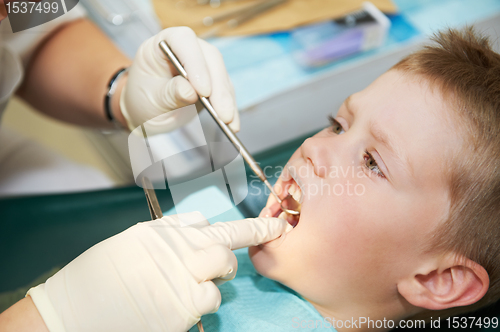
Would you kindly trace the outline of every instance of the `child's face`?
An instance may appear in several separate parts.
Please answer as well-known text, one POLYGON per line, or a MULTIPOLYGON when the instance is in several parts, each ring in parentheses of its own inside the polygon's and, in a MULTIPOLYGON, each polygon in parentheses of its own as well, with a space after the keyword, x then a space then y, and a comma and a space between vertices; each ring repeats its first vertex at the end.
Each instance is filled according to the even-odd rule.
MULTIPOLYGON (((450 202, 446 172, 447 162, 461 147, 460 136, 454 130, 441 94, 431 89, 426 81, 394 70, 384 74, 364 90, 351 96, 340 108, 336 118, 346 132, 336 134, 331 127, 306 140, 288 162, 303 190, 302 212, 298 224, 286 237, 250 249, 249 253, 256 268, 262 275, 278 281, 295 290, 311 302, 324 316, 361 303, 380 304, 381 311, 386 303, 405 305, 397 291, 398 280, 417 273, 431 253, 426 253, 424 249, 437 225, 447 217, 450 202)), ((266 205, 275 213, 279 208, 272 196, 266 205)), ((294 180, 284 181, 282 176, 276 186, 286 187, 294 180)))

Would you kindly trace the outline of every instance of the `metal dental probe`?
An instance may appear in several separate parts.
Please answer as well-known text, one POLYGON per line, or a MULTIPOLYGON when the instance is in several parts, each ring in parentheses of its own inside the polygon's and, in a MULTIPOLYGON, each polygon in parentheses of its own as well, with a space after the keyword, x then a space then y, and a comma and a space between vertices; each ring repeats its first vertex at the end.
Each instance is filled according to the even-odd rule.
MULTIPOLYGON (((289 195, 284 199, 280 199, 278 195, 267 179, 262 169, 241 142, 232 130, 219 117, 211 104, 207 98, 202 96, 198 96, 200 101, 210 114, 227 137, 233 144, 240 153, 252 170, 267 187, 276 199, 285 213, 292 215, 300 215, 300 204, 298 203, 289 195), (288 207, 296 207, 291 209, 283 206, 283 201, 286 201, 288 207)), ((175 55, 171 50, 165 41, 160 41, 159 46, 180 74, 183 77, 188 80, 187 73, 175 55)))
MULTIPOLYGON (((144 176, 141 181, 142 183, 151 217, 154 220, 164 217, 158 201, 155 191, 151 182, 148 177, 144 176)), ((199 332, 204 332, 204 328, 200 319, 197 324, 199 332)))

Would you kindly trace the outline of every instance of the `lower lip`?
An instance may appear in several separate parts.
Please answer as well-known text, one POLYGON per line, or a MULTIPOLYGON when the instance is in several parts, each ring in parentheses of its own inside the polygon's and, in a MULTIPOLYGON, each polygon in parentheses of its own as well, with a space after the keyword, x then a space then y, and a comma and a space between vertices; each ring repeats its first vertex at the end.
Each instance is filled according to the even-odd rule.
MULTIPOLYGON (((288 234, 283 234, 279 237, 275 239, 259 245, 257 246, 262 249, 267 247, 268 248, 276 248, 280 246, 284 241, 287 235, 288 234)), ((271 211, 271 215, 275 218, 279 217, 281 215, 282 211, 280 205, 277 203, 275 203, 268 207, 271 211)), ((291 223, 287 218, 287 222, 289 222, 294 228, 298 221, 298 217, 296 217, 297 221, 294 222, 296 223, 291 223)))

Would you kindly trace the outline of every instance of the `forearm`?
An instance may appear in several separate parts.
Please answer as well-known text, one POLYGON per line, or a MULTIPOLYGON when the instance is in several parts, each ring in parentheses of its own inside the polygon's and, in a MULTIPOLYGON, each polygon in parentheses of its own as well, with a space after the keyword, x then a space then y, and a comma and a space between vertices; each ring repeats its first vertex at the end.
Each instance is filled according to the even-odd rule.
POLYGON ((49 332, 43 320, 30 297, 28 296, 15 304, 0 315, 0 332, 8 332, 12 331, 21 332, 25 331, 36 332, 49 332))
MULTIPOLYGON (((85 19, 75 21, 63 26, 52 34, 37 50, 28 66, 24 81, 19 92, 20 96, 40 111, 60 120, 80 125, 106 128, 111 126, 105 116, 103 102, 107 89, 107 84, 114 73, 120 68, 129 66, 131 61, 113 45, 111 41, 92 23, 85 19)), ((113 114, 123 123, 118 101, 126 76, 119 83, 119 87, 112 101, 113 114)))

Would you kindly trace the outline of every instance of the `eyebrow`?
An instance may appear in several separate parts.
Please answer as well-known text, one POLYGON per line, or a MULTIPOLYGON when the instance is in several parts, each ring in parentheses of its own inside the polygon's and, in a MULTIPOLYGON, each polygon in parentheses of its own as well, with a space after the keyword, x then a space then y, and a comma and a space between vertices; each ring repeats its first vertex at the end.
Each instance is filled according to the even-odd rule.
POLYGON ((396 157, 396 162, 401 165, 404 170, 408 173, 410 177, 414 178, 414 171, 409 161, 409 157, 405 150, 401 148, 401 145, 396 144, 397 138, 381 130, 381 126, 378 125, 377 122, 372 120, 369 126, 371 135, 379 142, 389 149, 396 157))
MULTIPOLYGON (((377 141, 381 143, 389 149, 397 158, 396 162, 401 165, 404 170, 412 177, 414 178, 414 171, 409 161, 409 157, 405 150, 396 144, 397 138, 381 130, 381 126, 378 125, 376 121, 371 120, 369 126, 370 133, 377 141)), ((351 116, 355 116, 352 107, 352 95, 351 95, 345 99, 344 104, 348 112, 351 116)))

